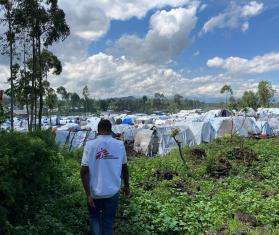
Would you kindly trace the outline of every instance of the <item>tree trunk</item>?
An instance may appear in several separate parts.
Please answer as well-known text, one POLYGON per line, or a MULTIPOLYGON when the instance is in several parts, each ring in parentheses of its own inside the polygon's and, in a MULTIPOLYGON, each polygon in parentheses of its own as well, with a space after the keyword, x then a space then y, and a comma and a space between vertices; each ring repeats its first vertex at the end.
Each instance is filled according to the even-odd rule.
POLYGON ((39 35, 37 39, 38 41, 38 54, 39 64, 38 62, 39 67, 38 69, 39 75, 38 73, 39 77, 38 76, 39 80, 39 110, 38 117, 39 121, 38 126, 40 130, 41 128, 42 120, 43 102, 43 92, 42 75, 42 70, 41 53, 41 43, 40 32, 39 35))
POLYGON ((11 11, 10 7, 12 6, 9 6, 8 9, 8 16, 9 34, 9 41, 10 59, 10 79, 11 97, 11 104, 10 115, 11 129, 13 132, 14 128, 14 91, 13 74, 13 43, 12 32, 11 11))
MULTIPOLYGON (((33 34, 32 37, 32 55, 33 59, 32 70, 32 82, 31 97, 31 101, 30 114, 31 112, 30 119, 30 131, 34 130, 33 129, 34 119, 34 114, 35 96, 35 66, 36 60, 35 43, 35 39, 33 34)), ((34 26, 33 27, 34 29, 34 26)))

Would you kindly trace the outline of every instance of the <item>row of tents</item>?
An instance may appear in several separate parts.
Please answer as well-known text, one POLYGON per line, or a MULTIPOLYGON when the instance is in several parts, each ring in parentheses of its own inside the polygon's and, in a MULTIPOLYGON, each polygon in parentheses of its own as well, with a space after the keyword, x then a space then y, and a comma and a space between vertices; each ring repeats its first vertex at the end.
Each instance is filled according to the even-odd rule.
MULTIPOLYGON (((163 155, 167 154, 177 146, 171 134, 174 129, 178 129, 179 133, 177 139, 181 142, 182 146, 189 146, 198 145, 202 143, 208 143, 217 138, 229 135, 237 135, 245 137, 256 135, 261 135, 266 137, 279 135, 279 109, 266 110, 260 110, 260 114, 256 117, 250 115, 234 114, 220 110, 213 110, 206 113, 192 111, 188 112, 184 111, 174 115, 166 116, 168 115, 158 116, 152 115, 148 116, 138 115, 129 116, 111 115, 105 118, 111 119, 112 123, 116 123, 117 119, 119 124, 113 124, 113 131, 116 134, 121 134, 124 141, 134 144, 134 151, 148 156, 163 155), (124 120, 129 120, 128 124, 124 120), (119 119, 123 120, 120 122, 119 119)), ((81 127, 78 123, 68 123, 56 129, 56 138, 58 144, 67 146, 71 149, 82 147, 89 140, 96 138, 97 134, 97 126, 100 120, 100 117, 91 117, 86 120, 85 125, 81 127)))

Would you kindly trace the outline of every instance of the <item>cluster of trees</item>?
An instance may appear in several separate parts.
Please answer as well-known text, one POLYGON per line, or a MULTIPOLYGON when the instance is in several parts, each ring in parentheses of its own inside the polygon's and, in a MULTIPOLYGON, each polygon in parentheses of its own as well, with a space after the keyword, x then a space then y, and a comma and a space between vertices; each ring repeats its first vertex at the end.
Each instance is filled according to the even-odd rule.
POLYGON ((112 110, 118 112, 125 111, 125 110, 133 112, 151 113, 157 111, 174 112, 178 110, 185 109, 201 108, 206 105, 202 102, 195 100, 187 99, 180 95, 175 95, 174 97, 170 98, 165 97, 163 94, 157 93, 152 97, 142 96, 144 97, 136 97, 138 98, 132 96, 119 98, 111 98, 107 99, 97 100, 90 98, 90 93, 88 87, 86 86, 83 88, 82 97, 75 93, 68 92, 63 86, 57 88, 56 92, 53 90, 46 98, 46 103, 47 107, 51 110, 58 109, 59 113, 70 114, 74 112, 97 113, 108 110, 112 110))
POLYGON ((221 88, 220 93, 226 95, 226 107, 231 109, 235 109, 236 110, 249 107, 254 109, 255 110, 256 110, 260 107, 270 107, 272 103, 275 100, 273 100, 276 90, 273 88, 271 83, 267 81, 261 81, 258 85, 258 90, 255 92, 251 90, 249 90, 245 91, 242 97, 238 99, 236 99, 233 95, 233 91, 230 85, 225 85, 221 88))
POLYGON ((0 20, 6 30, 1 37, 1 44, 2 54, 6 55, 9 59, 10 75, 8 79, 11 87, 5 92, 10 96, 11 106, 10 110, 11 128, 13 130, 14 108, 15 103, 19 104, 26 107, 28 114, 28 122, 29 130, 40 129, 42 121, 44 98, 51 99, 54 92, 47 80, 49 73, 57 75, 62 72, 62 66, 59 60, 49 49, 54 43, 60 40, 64 40, 70 33, 70 29, 66 22, 64 11, 58 7, 58 0, 0 0, 1 14, 4 18, 0 20))

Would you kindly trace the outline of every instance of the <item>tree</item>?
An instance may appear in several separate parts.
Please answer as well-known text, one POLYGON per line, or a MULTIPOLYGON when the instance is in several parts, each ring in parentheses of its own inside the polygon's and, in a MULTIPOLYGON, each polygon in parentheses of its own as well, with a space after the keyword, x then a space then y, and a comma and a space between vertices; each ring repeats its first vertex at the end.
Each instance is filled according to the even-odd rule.
POLYGON ((242 97, 241 102, 242 107, 245 108, 249 107, 254 109, 254 111, 255 109, 256 111, 259 106, 259 99, 257 95, 257 94, 252 91, 245 91, 242 97))
POLYGON ((275 94, 276 90, 274 89, 273 88, 270 82, 266 81, 261 81, 258 85, 258 92, 259 102, 262 107, 269 107, 275 94))
POLYGON ((226 95, 226 107, 228 103, 228 94, 233 95, 233 93, 232 89, 230 85, 225 85, 221 88, 220 93, 223 94, 225 93, 226 95))
POLYGON ((7 112, 4 108, 4 107, 0 102, 0 123, 1 125, 4 121, 5 123, 5 121, 8 117, 7 112))
MULTIPOLYGON (((35 113, 35 121, 38 114, 38 119, 39 121, 38 126, 40 129, 41 124, 43 105, 44 88, 43 83, 43 79, 46 66, 44 59, 45 55, 43 55, 46 49, 54 43, 61 39, 64 40, 69 35, 70 31, 65 19, 65 15, 62 9, 58 8, 58 0, 52 0, 45 1, 37 0, 19 0, 18 18, 18 22, 20 22, 22 29, 25 29, 32 41, 32 92, 31 115, 31 122, 33 122, 33 116, 35 113), (37 115, 37 98, 39 98, 39 109, 37 115)), ((51 59, 48 56, 47 59, 51 59)))
POLYGON ((77 107, 79 107, 80 102, 80 98, 78 94, 74 92, 75 93, 71 93, 70 96, 72 108, 75 109, 77 107))
POLYGON ((11 103, 10 116, 11 128, 13 131, 14 127, 14 79, 13 75, 14 73, 13 69, 14 65, 15 44, 16 34, 17 33, 16 28, 16 23, 14 15, 15 15, 16 3, 15 1, 11 0, 0 0, 0 5, 4 11, 4 17, 5 18, 0 21, 8 25, 8 29, 5 33, 5 37, 4 41, 8 44, 7 46, 4 42, 2 45, 4 53, 9 55, 9 56, 10 78, 8 79, 10 83, 10 93, 11 103))
POLYGON ((178 94, 177 94, 175 95, 174 96, 174 101, 177 106, 177 108, 181 107, 183 98, 184 97, 178 94))
POLYGON ((61 95, 62 100, 67 100, 69 96, 67 91, 65 87, 61 86, 56 89, 58 90, 56 90, 59 95, 61 95))
POLYGON ((164 94, 159 93, 155 93, 154 96, 153 105, 155 109, 160 110, 162 108, 163 102, 165 98, 164 94))
POLYGON ((89 106, 88 108, 89 104, 89 94, 90 96, 89 91, 87 84, 83 89, 82 93, 84 98, 84 105, 85 113, 88 112, 89 106))
POLYGON ((51 116, 53 112, 53 110, 57 107, 58 99, 57 95, 56 94, 54 89, 50 88, 51 89, 48 89, 46 98, 45 102, 50 112, 49 111, 50 123, 52 123, 51 120, 51 116))

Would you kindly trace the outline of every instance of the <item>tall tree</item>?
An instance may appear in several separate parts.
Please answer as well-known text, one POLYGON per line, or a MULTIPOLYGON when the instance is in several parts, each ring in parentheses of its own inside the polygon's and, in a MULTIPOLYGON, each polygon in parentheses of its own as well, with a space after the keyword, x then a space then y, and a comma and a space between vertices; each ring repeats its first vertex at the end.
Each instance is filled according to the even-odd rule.
POLYGON ((89 91, 87 84, 83 89, 82 93, 84 98, 84 105, 85 113, 88 112, 89 98, 89 94, 90 96, 89 91))
POLYGON ((80 102, 80 98, 78 94, 74 92, 75 93, 71 93, 70 96, 72 108, 74 109, 78 107, 79 107, 80 102))
POLYGON ((65 15, 62 9, 58 7, 58 0, 48 0, 44 1, 38 0, 21 0, 19 6, 20 10, 18 16, 19 19, 21 19, 21 27, 27 29, 32 42, 32 63, 33 67, 32 72, 33 77, 32 80, 32 101, 33 99, 31 110, 32 114, 35 113, 35 121, 37 113, 36 109, 37 101, 37 97, 39 97, 38 126, 40 129, 41 123, 42 114, 43 106, 43 101, 44 91, 43 86, 44 68, 45 68, 42 54, 44 53, 43 47, 46 49, 54 43, 61 39, 63 40, 69 35, 70 31, 65 19, 65 15), (38 86, 38 89, 35 88, 38 86))
POLYGON ((231 95, 233 95, 233 92, 231 86, 226 84, 227 85, 225 85, 221 88, 220 93, 223 94, 225 93, 226 95, 226 107, 228 104, 228 97, 229 93, 231 95))
POLYGON ((17 30, 15 18, 15 11, 17 3, 16 1, 12 0, 0 0, 0 4, 1 8, 4 12, 4 19, 1 19, 1 23, 3 23, 7 26, 7 30, 5 33, 4 41, 7 43, 2 43, 3 51, 4 54, 8 54, 9 56, 10 78, 8 79, 10 83, 10 100, 11 98, 10 115, 11 128, 13 131, 14 127, 14 80, 15 78, 13 77, 14 73, 14 62, 15 46, 15 42, 17 30))
POLYGON ((259 106, 259 99, 257 95, 257 94, 252 91, 245 91, 242 97, 241 102, 242 107, 245 108, 249 107, 254 109, 254 111, 255 109, 256 111, 259 106))
POLYGON ((258 85, 258 93, 260 105, 263 107, 269 107, 275 94, 276 90, 274 89, 273 88, 270 82, 266 81, 261 81, 258 85))
POLYGON ((51 118, 52 113, 53 115, 53 110, 57 107, 58 101, 58 99, 54 89, 51 88, 47 90, 47 94, 46 99, 45 101, 46 105, 47 106, 49 111, 48 112, 50 120, 50 124, 52 123, 51 118))

